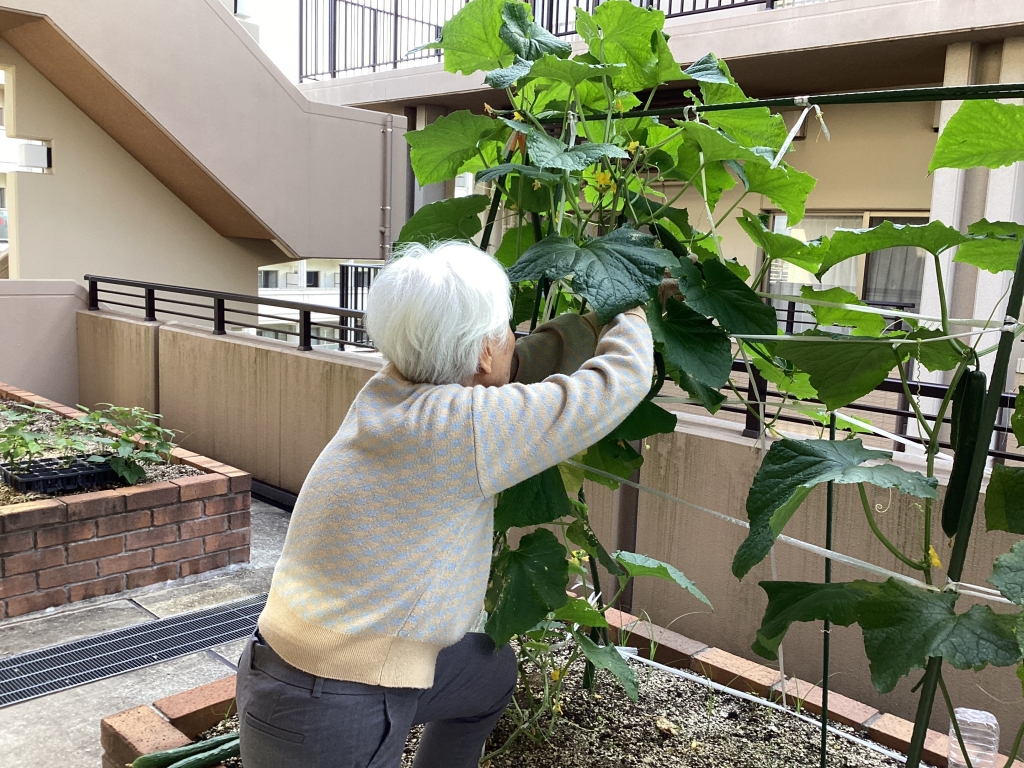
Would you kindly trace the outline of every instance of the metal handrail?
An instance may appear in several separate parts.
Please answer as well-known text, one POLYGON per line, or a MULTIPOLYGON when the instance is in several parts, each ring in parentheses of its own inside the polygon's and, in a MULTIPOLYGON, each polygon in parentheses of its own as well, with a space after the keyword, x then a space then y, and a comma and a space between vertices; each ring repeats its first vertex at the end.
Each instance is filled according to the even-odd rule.
POLYGON ((316 327, 337 329, 339 333, 338 343, 340 349, 347 345, 372 349, 372 344, 356 339, 357 333, 365 337, 365 330, 358 325, 349 324, 351 320, 360 321, 365 318, 365 312, 361 310, 319 305, 274 298, 112 277, 87 274, 83 277, 88 284, 88 310, 94 311, 100 310, 100 292, 143 299, 143 306, 108 300, 104 303, 144 310, 145 321, 157 321, 157 312, 212 322, 214 335, 226 335, 228 325, 232 325, 259 330, 259 326, 239 321, 227 321, 227 314, 231 313, 282 320, 280 316, 259 312, 260 305, 299 311, 298 331, 275 331, 291 336, 299 336, 298 350, 311 352, 313 340, 334 341, 313 332, 313 315, 331 315, 339 318, 336 324, 317 322, 316 327), (212 317, 158 307, 157 302, 188 306, 211 310, 212 317), (159 296, 156 293, 173 294, 202 297, 211 300, 212 304, 206 305, 159 296), (138 295, 101 288, 102 284, 138 288, 142 293, 138 295), (228 303, 257 306, 254 312, 229 307, 228 303))

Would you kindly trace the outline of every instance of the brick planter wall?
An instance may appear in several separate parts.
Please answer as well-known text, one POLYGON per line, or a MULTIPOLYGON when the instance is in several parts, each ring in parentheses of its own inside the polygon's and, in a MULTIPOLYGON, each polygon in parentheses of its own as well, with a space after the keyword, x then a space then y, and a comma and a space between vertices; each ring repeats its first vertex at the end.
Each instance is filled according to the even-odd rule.
MULTIPOLYGON (((203 470, 206 474, 161 482, 9 505, 0 507, 0 619, 200 573, 249 560, 251 476, 245 472, 177 448, 171 459, 203 470)), ((48 408, 67 417, 78 416, 80 412, 1 383, 0 398, 48 408)))

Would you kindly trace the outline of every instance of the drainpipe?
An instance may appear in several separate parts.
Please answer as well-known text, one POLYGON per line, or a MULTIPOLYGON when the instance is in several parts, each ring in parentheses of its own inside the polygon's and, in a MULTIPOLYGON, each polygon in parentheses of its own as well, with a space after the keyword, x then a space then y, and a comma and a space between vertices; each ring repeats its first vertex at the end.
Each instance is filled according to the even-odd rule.
POLYGON ((383 184, 382 227, 380 227, 382 252, 385 263, 391 260, 392 229, 392 196, 393 142, 393 115, 387 114, 385 128, 381 130, 384 135, 383 184))

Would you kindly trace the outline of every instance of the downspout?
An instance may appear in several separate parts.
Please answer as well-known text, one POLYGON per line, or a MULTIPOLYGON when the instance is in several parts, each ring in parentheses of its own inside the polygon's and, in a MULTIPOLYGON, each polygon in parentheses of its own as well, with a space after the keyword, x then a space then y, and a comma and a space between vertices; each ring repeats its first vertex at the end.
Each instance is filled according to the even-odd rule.
POLYGON ((383 184, 382 224, 380 228, 381 236, 381 247, 385 264, 391 260, 392 228, 393 136, 393 115, 387 114, 385 128, 381 130, 384 135, 383 184))

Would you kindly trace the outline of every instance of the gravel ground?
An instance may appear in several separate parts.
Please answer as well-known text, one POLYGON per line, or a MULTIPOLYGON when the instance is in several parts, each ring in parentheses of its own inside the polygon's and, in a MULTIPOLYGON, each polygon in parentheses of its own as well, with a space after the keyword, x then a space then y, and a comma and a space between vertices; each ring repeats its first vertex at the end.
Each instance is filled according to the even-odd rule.
MULTIPOLYGON (((521 736, 509 751, 492 759, 488 768, 629 768, 642 766, 684 768, 814 768, 819 765, 820 729, 789 715, 709 690, 704 686, 631 661, 640 679, 639 702, 631 702, 613 678, 606 673, 600 673, 595 697, 580 686, 582 667, 571 671, 563 687, 563 715, 548 741, 536 744, 521 736)), ((829 736, 829 765, 833 768, 896 768, 902 764, 839 737, 829 736)), ((487 748, 494 751, 504 743, 515 727, 508 715, 499 722, 487 748)), ((410 768, 420 732, 417 727, 410 734, 401 768, 410 768)), ((204 734, 203 738, 238 729, 237 715, 204 734)), ((240 759, 227 761, 228 768, 241 768, 240 759)))
MULTIPOLYGON (((145 466, 146 472, 145 482, 155 482, 202 474, 201 470, 182 464, 151 464, 145 466)), ((50 498, 50 494, 34 493, 21 493, 0 481, 0 506, 50 498)), ((30 428, 33 432, 52 434, 64 418, 50 411, 41 411, 34 416, 30 428)), ((19 404, 5 403, 0 406, 0 429, 6 428, 10 422, 4 418, 4 410, 22 408, 19 404)), ((122 486, 96 486, 82 490, 62 493, 61 497, 122 486)), ((44 451, 39 458, 49 458, 61 455, 56 451, 44 451)), ((98 444, 92 444, 91 449, 98 452, 102 446, 98 444)))

